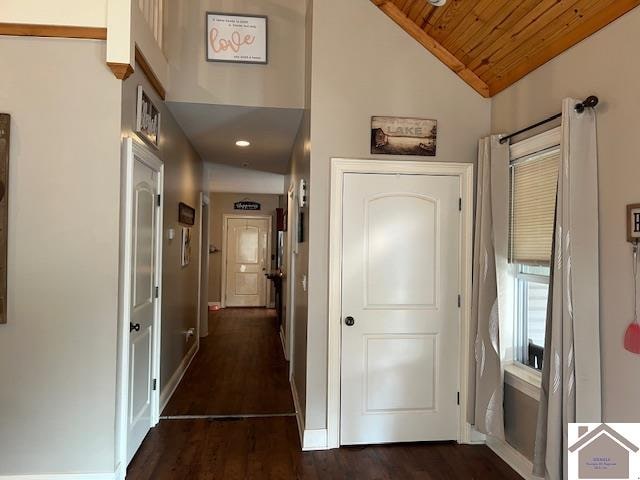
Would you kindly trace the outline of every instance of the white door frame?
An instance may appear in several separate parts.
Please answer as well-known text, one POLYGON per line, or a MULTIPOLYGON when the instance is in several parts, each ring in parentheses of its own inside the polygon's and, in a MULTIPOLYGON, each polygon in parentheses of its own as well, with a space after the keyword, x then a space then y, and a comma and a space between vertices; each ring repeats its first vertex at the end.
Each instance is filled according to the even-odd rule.
POLYGON ((152 376, 156 381, 156 389, 151 391, 151 416, 150 429, 159 423, 160 409, 160 363, 162 284, 162 269, 164 177, 164 164, 149 148, 130 138, 125 138, 123 145, 124 180, 122 196, 123 200, 121 249, 122 269, 120 273, 120 319, 118 329, 118 350, 116 432, 115 438, 117 471, 127 471, 127 450, 128 432, 127 421, 129 402, 129 348, 130 334, 129 327, 130 319, 132 259, 133 225, 133 193, 134 153, 146 166, 158 173, 158 193, 160 197, 160 204, 156 210, 156 226, 155 237, 157 248, 155 267, 155 283, 158 288, 158 295, 154 308, 154 323, 152 343, 152 376))
MULTIPOLYGON (((203 293, 207 298, 207 305, 208 303, 208 292, 203 292, 202 278, 203 246, 206 253, 207 257, 206 263, 207 267, 207 275, 209 275, 209 260, 208 255, 209 232, 203 232, 205 204, 208 208, 210 205, 210 200, 209 195, 202 192, 200 192, 199 199, 199 205, 200 215, 199 228, 200 232, 199 237, 198 274, 198 295, 197 332, 197 339, 198 345, 200 341, 202 314, 202 303, 203 293), (207 239, 207 246, 203 245, 203 240, 207 239)), ((210 227, 209 223, 206 224, 210 227)))
POLYGON ((297 211, 295 193, 295 184, 291 184, 287 193, 287 233, 287 245, 285 254, 287 263, 286 282, 285 302, 286 306, 285 331, 285 356, 289 363, 289 379, 292 379, 294 362, 293 353, 294 318, 295 312, 294 300, 295 298, 295 284, 296 280, 295 273, 295 254, 293 246, 294 236, 298 234, 294 230, 294 217, 297 211))
POLYGON ((343 196, 344 176, 349 173, 374 174, 415 174, 439 176, 456 176, 460 178, 461 188, 462 210, 460 219, 461 233, 460 264, 460 291, 461 297, 459 355, 460 360, 459 383, 460 398, 458 438, 458 443, 471 443, 471 428, 468 424, 466 410, 467 389, 469 374, 469 330, 471 307, 473 196, 473 165, 469 163, 454 163, 332 158, 331 164, 330 244, 329 249, 329 314, 328 337, 328 387, 327 410, 327 448, 340 448, 341 381, 342 279, 343 196))
MULTIPOLYGON (((226 287, 227 265, 227 239, 228 221, 231 219, 245 219, 268 220, 269 224, 269 232, 267 242, 267 254, 266 273, 271 271, 271 267, 273 223, 273 219, 271 215, 253 215, 231 214, 223 214, 222 246, 221 257, 222 255, 221 268, 221 308, 226 308, 226 287)), ((271 295, 271 282, 267 279, 265 293, 265 306, 269 307, 271 295)))

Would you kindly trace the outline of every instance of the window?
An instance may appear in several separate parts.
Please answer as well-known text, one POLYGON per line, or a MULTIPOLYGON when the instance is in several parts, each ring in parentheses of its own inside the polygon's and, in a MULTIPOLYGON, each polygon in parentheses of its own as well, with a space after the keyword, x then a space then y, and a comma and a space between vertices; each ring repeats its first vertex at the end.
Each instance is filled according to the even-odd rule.
POLYGON ((551 141, 546 143, 535 138, 525 141, 530 145, 525 154, 517 155, 518 143, 512 147, 512 160, 510 166, 510 203, 509 256, 515 272, 515 312, 514 345, 515 361, 537 370, 541 370, 544 356, 544 345, 552 244, 554 227, 558 172, 560 155, 557 140, 553 136, 551 141), (531 151, 531 144, 535 145, 536 150, 531 151))

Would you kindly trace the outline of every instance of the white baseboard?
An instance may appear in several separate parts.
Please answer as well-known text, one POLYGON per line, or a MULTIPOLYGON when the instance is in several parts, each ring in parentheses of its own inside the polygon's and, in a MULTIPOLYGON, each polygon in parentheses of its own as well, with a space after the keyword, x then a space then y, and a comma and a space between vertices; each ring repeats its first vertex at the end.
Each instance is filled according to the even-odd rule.
POLYGON ((199 343, 196 341, 187 354, 175 372, 161 391, 160 398, 160 415, 163 411, 178 387, 195 356, 199 347, 199 343))
POLYGON ((299 433, 301 446, 303 451, 326 450, 328 435, 327 429, 305 429, 305 422, 303 417, 296 385, 293 376, 290 380, 291 389, 296 413, 296 417, 299 433))
POLYGON ((221 308, 221 302, 208 302, 208 306, 211 307, 216 307, 221 308))
POLYGON ((306 429, 304 431, 302 449, 304 451, 328 450, 327 444, 328 434, 327 429, 306 429))
POLYGON ((486 445, 521 476, 526 480, 540 480, 541 477, 533 476, 533 463, 505 441, 488 436, 486 440, 486 445))
POLYGON ((282 347, 283 348, 283 352, 286 360, 289 361, 288 354, 285 341, 284 334, 284 329, 283 331, 284 326, 281 326, 279 333, 280 338, 282 347))
POLYGON ((297 390, 293 376, 291 376, 290 383, 291 389, 294 405, 299 433, 301 446, 304 446, 304 420, 300 406, 300 403, 298 395, 297 390))
POLYGON ((5 480, 118 480, 116 471, 111 473, 94 473, 80 474, 76 473, 70 474, 48 474, 26 475, 0 475, 0 479, 5 480))

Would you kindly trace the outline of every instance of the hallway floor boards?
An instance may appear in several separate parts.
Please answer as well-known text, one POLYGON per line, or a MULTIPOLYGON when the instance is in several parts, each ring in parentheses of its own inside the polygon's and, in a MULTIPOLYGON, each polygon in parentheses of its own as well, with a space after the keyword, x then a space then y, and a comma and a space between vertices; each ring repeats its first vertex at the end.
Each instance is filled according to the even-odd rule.
MULTIPOLYGON (((149 433, 128 469, 127 480, 292 480, 296 479, 315 480, 409 480, 413 479, 436 480, 515 480, 521 478, 487 447, 460 445, 454 443, 406 444, 343 448, 329 451, 301 452, 296 419, 292 416, 233 419, 195 419, 163 420, 149 433)), ((284 358, 272 311, 261 309, 228 309, 210 314, 210 336, 202 340, 200 351, 162 416, 262 414, 294 412, 288 381, 288 366, 284 358)))
POLYGON ((219 415, 295 413, 288 378, 288 364, 284 357, 281 341, 277 331, 275 311, 263 309, 226 309, 210 313, 208 337, 201 339, 200 350, 165 410, 162 416, 193 415, 219 415))

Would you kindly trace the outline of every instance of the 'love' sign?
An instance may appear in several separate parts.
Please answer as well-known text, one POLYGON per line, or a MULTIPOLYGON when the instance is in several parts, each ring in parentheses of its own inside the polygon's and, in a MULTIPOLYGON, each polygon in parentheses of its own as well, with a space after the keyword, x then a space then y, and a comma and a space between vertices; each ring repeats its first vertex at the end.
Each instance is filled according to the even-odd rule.
POLYGON ((267 18, 262 16, 229 15, 223 14, 207 13, 207 60, 220 62, 253 63, 267 64, 267 18))

